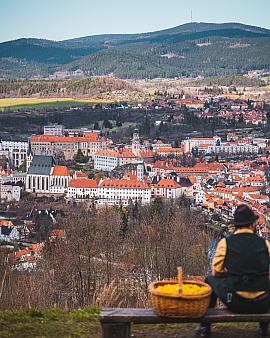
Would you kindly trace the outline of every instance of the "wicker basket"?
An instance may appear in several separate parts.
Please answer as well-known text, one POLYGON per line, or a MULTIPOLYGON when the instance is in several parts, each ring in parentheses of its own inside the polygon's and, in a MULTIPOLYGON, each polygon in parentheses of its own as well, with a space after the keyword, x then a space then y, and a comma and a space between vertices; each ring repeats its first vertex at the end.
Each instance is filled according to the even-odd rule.
MULTIPOLYGON (((203 317, 207 310, 209 305, 212 288, 207 284, 202 282, 190 280, 185 280, 183 281, 180 276, 180 281, 179 294, 169 294, 160 292, 156 290, 157 287, 162 285, 169 284, 176 284, 177 280, 172 279, 168 280, 157 281, 150 284, 149 289, 151 295, 152 305, 156 313, 160 316, 175 318, 182 318, 186 317, 193 318, 198 318, 203 317), (207 291, 198 295, 185 295, 181 293, 181 283, 185 283, 194 284, 207 287, 207 291)), ((178 277, 178 284, 179 282, 179 275, 178 277)))

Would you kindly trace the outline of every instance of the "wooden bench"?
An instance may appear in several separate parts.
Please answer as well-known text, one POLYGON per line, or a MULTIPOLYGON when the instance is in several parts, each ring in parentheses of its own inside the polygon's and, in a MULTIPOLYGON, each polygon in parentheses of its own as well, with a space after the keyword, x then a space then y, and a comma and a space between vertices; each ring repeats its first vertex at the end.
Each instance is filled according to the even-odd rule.
MULTIPOLYGON (((100 320, 102 328, 102 338, 131 338, 131 323, 136 324, 157 324, 164 323, 162 324, 179 323, 196 323, 201 322, 202 318, 180 318, 178 319, 161 317, 157 316, 152 309, 136 308, 103 308, 101 312, 100 320)), ((209 309, 207 313, 203 318, 203 321, 211 323, 224 322, 270 322, 270 313, 260 314, 238 314, 230 312, 225 309, 209 309)))

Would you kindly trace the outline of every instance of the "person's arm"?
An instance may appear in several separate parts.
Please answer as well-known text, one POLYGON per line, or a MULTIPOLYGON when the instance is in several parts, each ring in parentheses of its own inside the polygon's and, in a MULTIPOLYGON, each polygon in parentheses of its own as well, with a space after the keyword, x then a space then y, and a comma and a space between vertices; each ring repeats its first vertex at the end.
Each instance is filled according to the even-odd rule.
POLYGON ((224 238, 218 243, 215 255, 212 262, 212 275, 216 277, 223 277, 226 272, 224 269, 224 261, 225 259, 227 246, 226 245, 226 239, 224 238))

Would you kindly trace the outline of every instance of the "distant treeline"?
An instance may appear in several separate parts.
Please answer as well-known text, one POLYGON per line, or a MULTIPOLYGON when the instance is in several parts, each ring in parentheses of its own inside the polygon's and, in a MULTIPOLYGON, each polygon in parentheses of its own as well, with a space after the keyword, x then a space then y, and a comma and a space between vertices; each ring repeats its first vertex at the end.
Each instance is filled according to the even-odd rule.
POLYGON ((229 75, 225 76, 207 77, 201 80, 192 82, 188 84, 192 85, 191 84, 195 86, 224 86, 231 87, 229 86, 251 87, 264 86, 265 82, 259 79, 255 78, 251 78, 246 76, 240 75, 229 75))
POLYGON ((109 77, 93 77, 77 80, 25 80, 21 79, 17 80, 0 80, 0 97, 20 97, 38 95, 42 97, 55 96, 59 97, 86 96, 95 97, 102 93, 110 93, 114 91, 121 91, 140 92, 125 81, 109 77))
POLYGON ((166 42, 166 44, 138 44, 126 47, 120 46, 121 47, 100 51, 91 55, 83 57, 65 66, 66 69, 71 70, 82 69, 88 76, 95 75, 113 74, 120 78, 132 78, 136 79, 145 78, 171 78, 185 76, 193 77, 198 75, 209 76, 221 76, 235 74, 241 74, 254 69, 269 69, 270 65, 270 38, 225 38, 211 37, 211 38, 180 42, 166 42))

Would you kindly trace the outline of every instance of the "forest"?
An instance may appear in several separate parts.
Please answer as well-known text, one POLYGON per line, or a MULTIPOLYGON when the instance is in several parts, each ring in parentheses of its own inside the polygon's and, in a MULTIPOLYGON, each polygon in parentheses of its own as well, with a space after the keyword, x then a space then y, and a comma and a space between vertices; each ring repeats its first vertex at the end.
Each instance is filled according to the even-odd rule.
POLYGON ((93 98, 103 94, 111 93, 115 91, 125 91, 136 94, 142 94, 142 91, 125 81, 109 77, 91 77, 93 78, 88 78, 76 80, 28 80, 20 79, 0 80, 0 98, 9 97, 29 97, 33 96, 42 97, 87 97, 93 98))
POLYGON ((266 29, 234 23, 223 24, 191 23, 166 30, 142 34, 99 35, 62 41, 54 41, 35 39, 21 39, 0 43, 0 78, 37 77, 47 77, 57 71, 75 71, 79 69, 84 72, 84 76, 112 75, 124 79, 128 78, 132 79, 170 78, 186 76, 192 77, 201 76, 221 76, 231 74, 241 74, 254 69, 269 69, 270 63, 270 32, 266 29))
POLYGON ((46 241, 42 254, 42 258, 38 261, 36 270, 31 273, 14 269, 12 258, 6 259, 9 252, 1 248, 0 255, 0 280, 1 288, 0 293, 1 301, 0 308, 5 309, 27 308, 44 309, 52 307, 71 309, 92 305, 97 306, 147 307, 149 303, 148 286, 152 279, 175 277, 177 265, 182 265, 186 275, 202 276, 206 274, 208 263, 207 255, 210 238, 204 227, 205 221, 201 213, 193 213, 182 199, 173 204, 166 204, 157 198, 150 206, 145 207, 131 203, 128 208, 110 207, 99 209, 92 207, 87 208, 78 206, 69 208, 69 212, 58 218, 58 222, 65 231, 65 238, 46 241))

